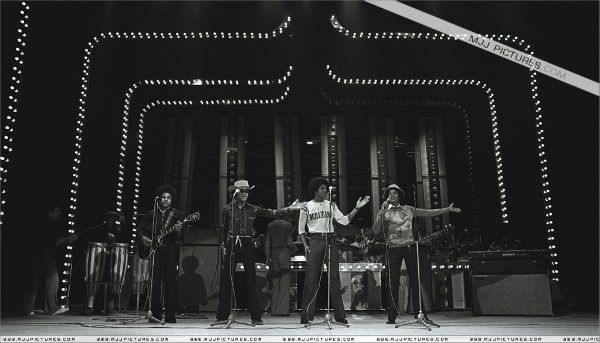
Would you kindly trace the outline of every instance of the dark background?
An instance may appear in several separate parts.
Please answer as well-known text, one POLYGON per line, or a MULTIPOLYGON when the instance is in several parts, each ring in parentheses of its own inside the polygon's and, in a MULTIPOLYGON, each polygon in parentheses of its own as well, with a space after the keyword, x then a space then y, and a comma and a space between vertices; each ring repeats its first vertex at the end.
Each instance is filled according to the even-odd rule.
MULTIPOLYGON (((3 311, 18 288, 18 280, 25 271, 17 262, 41 228, 35 218, 44 217, 44 204, 53 198, 68 203, 78 100, 80 96, 84 51, 90 38, 102 32, 270 32, 289 14, 293 21, 283 37, 267 40, 103 40, 92 52, 76 222, 79 229, 98 223, 106 211, 114 208, 121 123, 125 93, 132 83, 146 79, 275 79, 294 65, 290 97, 279 105, 166 107, 154 110, 146 119, 140 210, 150 207, 154 188, 165 181, 165 127, 168 117, 193 118, 196 131, 206 142, 196 155, 204 160, 195 173, 194 208, 215 207, 218 152, 217 143, 220 116, 245 115, 248 133, 247 178, 259 186, 250 201, 270 207, 275 207, 272 136, 273 115, 301 115, 301 139, 318 135, 319 115, 345 115, 348 128, 348 153, 357 158, 348 164, 350 203, 368 190, 368 165, 365 161, 366 117, 376 115, 392 116, 401 123, 397 129, 408 141, 414 133, 417 115, 444 112, 449 178, 449 198, 465 208, 469 198, 464 177, 462 114, 450 106, 441 111, 435 106, 403 105, 399 102, 448 101, 463 107, 471 117, 475 182, 480 229, 487 243, 495 238, 499 221, 495 165, 492 156, 489 107, 481 89, 470 87, 341 87, 325 77, 325 65, 330 64, 339 75, 356 78, 476 79, 485 82, 494 90, 500 130, 511 231, 531 249, 545 248, 544 209, 535 137, 535 121, 527 69, 460 42, 423 40, 352 40, 334 31, 328 17, 335 13, 346 28, 359 32, 430 32, 434 31, 363 2, 168 2, 32 2, 12 157, 9 168, 2 238, 2 292, 3 311), (326 99, 367 100, 365 105, 337 104, 326 99)), ((598 97, 538 73, 537 82, 543 115, 562 287, 572 309, 598 311, 598 97)), ((529 43, 536 56, 588 78, 598 81, 598 2, 419 2, 408 4, 478 33, 517 35, 529 43)), ((179 99, 271 97, 282 92, 281 85, 260 89, 249 87, 150 87, 135 92, 130 113, 128 156, 132 156, 138 115, 144 105, 155 99, 179 99)), ((16 40, 18 2, 2 2, 2 98, 6 103, 16 40)), ((319 148, 303 146, 302 184, 320 171, 319 148)), ((126 192, 131 190, 133 171, 127 169, 126 192)), ((216 224, 214 216, 203 215, 203 226, 216 224)), ((397 177, 410 186, 410 172, 397 177)), ((370 214, 361 219, 367 225, 370 214)))

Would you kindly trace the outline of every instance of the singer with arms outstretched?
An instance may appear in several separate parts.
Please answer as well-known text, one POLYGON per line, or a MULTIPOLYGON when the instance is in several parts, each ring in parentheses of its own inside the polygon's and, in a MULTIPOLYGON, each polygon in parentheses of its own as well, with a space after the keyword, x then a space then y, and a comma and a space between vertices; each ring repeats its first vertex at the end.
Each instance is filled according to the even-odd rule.
POLYGON ((345 216, 339 209, 336 204, 324 199, 330 191, 328 179, 321 177, 311 179, 308 185, 308 190, 313 199, 306 204, 306 210, 300 211, 299 226, 299 231, 307 259, 307 264, 302 298, 301 323, 306 324, 314 318, 320 271, 323 265, 326 252, 325 242, 328 237, 331 259, 330 264, 331 294, 330 294, 333 304, 335 321, 348 325, 340 291, 339 262, 337 244, 335 239, 334 228, 331 222, 332 216, 340 225, 347 225, 361 208, 369 202, 370 197, 359 198, 353 210, 345 216), (310 235, 310 245, 306 237, 306 226, 310 235))
MULTIPOLYGON (((398 311, 398 298, 400 271, 403 259, 406 259, 406 266, 409 278, 409 286, 412 291, 412 307, 418 309, 419 298, 418 291, 416 250, 413 244, 416 236, 413 232, 412 221, 414 217, 432 217, 448 213, 457 213, 461 212, 460 208, 454 208, 452 203, 449 207, 438 209, 423 209, 406 205, 404 191, 395 183, 386 188, 384 195, 385 200, 372 227, 373 233, 378 234, 383 231, 386 244, 386 263, 388 267, 388 280, 387 284, 388 290, 387 309, 388 317, 387 324, 394 324, 398 311)), ((418 311, 416 309, 413 317, 417 318, 418 311)))

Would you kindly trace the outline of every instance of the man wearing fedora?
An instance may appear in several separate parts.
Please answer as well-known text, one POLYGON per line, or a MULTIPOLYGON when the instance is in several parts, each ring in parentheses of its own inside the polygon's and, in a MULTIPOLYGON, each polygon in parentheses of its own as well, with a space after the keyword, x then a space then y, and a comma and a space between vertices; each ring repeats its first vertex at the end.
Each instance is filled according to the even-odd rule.
MULTIPOLYGON (((154 317, 159 320, 162 320, 162 309, 161 298, 162 290, 164 289, 165 322, 170 323, 176 323, 176 319, 175 314, 177 306, 177 276, 178 258, 180 243, 182 236, 180 230, 175 230, 164 237, 164 243, 155 250, 154 255, 154 260, 152 284, 151 305, 151 310, 154 317)), ((176 194, 175 189, 169 185, 164 185, 157 188, 155 193, 156 197, 155 204, 153 210, 148 211, 140 223, 138 229, 141 234, 141 242, 146 247, 150 247, 152 243, 152 237, 157 237, 161 232, 165 232, 178 222, 184 218, 183 212, 171 207, 173 198, 176 194)))
POLYGON ((253 238, 255 233, 253 223, 256 217, 281 218, 286 217, 292 210, 303 208, 297 201, 289 207, 275 210, 262 208, 248 203, 249 191, 255 187, 250 187, 247 180, 239 180, 227 189, 231 192, 234 192, 233 201, 223 208, 223 215, 222 246, 225 253, 221 270, 220 293, 218 309, 216 318, 218 322, 227 320, 231 312, 231 296, 234 270, 236 261, 232 258, 232 246, 235 257, 243 262, 244 268, 244 277, 248 302, 248 310, 251 315, 252 325, 263 325, 262 316, 263 310, 260 308, 256 286, 255 257, 253 238))
POLYGON ((317 294, 320 277, 319 276, 327 252, 326 241, 328 242, 331 259, 331 271, 327 271, 331 274, 330 296, 332 300, 334 309, 334 317, 337 322, 348 324, 340 291, 339 262, 337 246, 332 218, 342 225, 348 225, 359 209, 365 206, 370 200, 369 195, 358 199, 355 206, 351 212, 345 215, 339 210, 336 204, 325 199, 329 191, 329 183, 327 179, 322 177, 315 177, 308 183, 308 190, 313 199, 306 204, 306 210, 300 211, 299 226, 299 232, 307 259, 307 264, 302 298, 301 323, 306 324, 314 318, 317 294), (306 226, 310 235, 310 243, 306 237, 306 226))
MULTIPOLYGON (((412 303, 415 310, 414 318, 417 318, 418 312, 419 294, 418 290, 419 282, 417 276, 417 262, 416 249, 414 245, 416 235, 413 231, 412 220, 416 217, 432 217, 448 213, 460 213, 462 209, 453 207, 453 203, 442 209, 426 209, 418 208, 407 205, 404 191, 397 184, 391 184, 384 192, 384 201, 373 225, 372 229, 375 234, 383 233, 386 244, 386 263, 388 267, 388 280, 387 284, 388 290, 387 309, 388 317, 387 324, 394 324, 398 313, 398 299, 400 272, 403 259, 406 259, 406 265, 412 297, 412 303)), ((424 311, 425 320, 429 321, 424 311)))

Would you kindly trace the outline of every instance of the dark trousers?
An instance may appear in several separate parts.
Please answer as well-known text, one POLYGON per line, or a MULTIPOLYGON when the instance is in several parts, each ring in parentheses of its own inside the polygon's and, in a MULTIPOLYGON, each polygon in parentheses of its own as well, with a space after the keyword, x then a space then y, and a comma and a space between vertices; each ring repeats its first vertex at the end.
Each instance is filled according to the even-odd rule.
POLYGON ((155 318, 162 319, 162 312, 161 297, 164 289, 164 305, 167 318, 174 318, 177 307, 177 270, 178 264, 179 244, 175 242, 166 242, 155 251, 154 256, 153 281, 152 287, 151 304, 151 310, 155 318))
MULTIPOLYGON (((406 247, 397 247, 389 248, 387 252, 388 266, 387 295, 387 306, 388 320, 394 321, 399 311, 399 299, 398 299, 400 275, 401 267, 403 259, 406 259, 406 266, 409 279, 409 286, 411 290, 411 299, 413 306, 414 312, 418 314, 419 295, 418 290, 419 284, 417 276, 417 271, 416 248, 414 244, 406 247)), ((422 306, 423 312, 425 308, 422 306)))
POLYGON ((290 253, 290 249, 286 247, 280 248, 273 248, 271 252, 271 262, 269 268, 271 288, 271 315, 288 315, 290 306, 290 283, 291 279, 290 270, 291 264, 290 253))
MULTIPOLYGON (((259 305, 258 296, 256 285, 255 256, 253 243, 251 238, 247 237, 240 237, 238 242, 234 247, 234 251, 235 259, 231 259, 230 246, 227 246, 227 252, 223 260, 221 268, 219 302, 216 319, 219 320, 225 320, 229 317, 231 308, 233 275, 234 277, 235 271, 236 259, 241 259, 244 266, 244 287, 247 293, 248 311, 251 315, 251 320, 260 320, 263 312, 259 305)), ((235 289, 236 292, 243 292, 244 289, 235 289)))
MULTIPOLYGON (((327 263, 326 256, 326 240, 324 236, 313 234, 310 238, 310 252, 308 255, 302 299, 301 319, 313 320, 315 312, 318 288, 319 287, 320 273, 323 263, 327 263)), ((330 299, 333 306, 335 320, 345 319, 346 316, 341 295, 341 290, 339 270, 339 261, 337 243, 334 235, 330 235, 327 240, 329 244, 329 248, 331 259, 329 274, 331 283, 330 290, 330 299)))

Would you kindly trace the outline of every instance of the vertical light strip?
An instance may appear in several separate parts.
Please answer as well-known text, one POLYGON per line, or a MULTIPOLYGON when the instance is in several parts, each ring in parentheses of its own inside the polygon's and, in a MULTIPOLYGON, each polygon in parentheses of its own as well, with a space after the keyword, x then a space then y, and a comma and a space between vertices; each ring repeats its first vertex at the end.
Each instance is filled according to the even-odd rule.
POLYGON ((473 177, 474 176, 473 169, 473 164, 472 145, 471 134, 470 119, 468 114, 466 110, 461 106, 457 104, 453 103, 454 106, 463 113, 464 126, 465 130, 465 143, 467 166, 467 176, 470 188, 472 217, 472 226, 474 230, 478 230, 478 218, 476 210, 476 195, 474 182, 473 177))
POLYGON ((25 2, 21 2, 17 8, 18 13, 17 35, 15 51, 10 72, 10 76, 7 107, 2 113, 1 122, 2 129, 0 130, 2 138, 1 143, 2 147, 0 155, 0 225, 2 224, 5 213, 4 208, 6 204, 7 194, 6 188, 8 175, 8 171, 12 156, 13 149, 14 133, 18 109, 18 105, 19 92, 22 85, 25 49, 26 47, 27 33, 29 29, 28 23, 30 6, 25 2))

